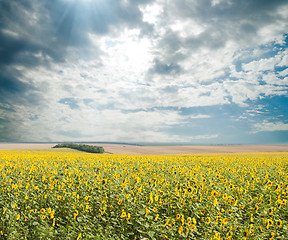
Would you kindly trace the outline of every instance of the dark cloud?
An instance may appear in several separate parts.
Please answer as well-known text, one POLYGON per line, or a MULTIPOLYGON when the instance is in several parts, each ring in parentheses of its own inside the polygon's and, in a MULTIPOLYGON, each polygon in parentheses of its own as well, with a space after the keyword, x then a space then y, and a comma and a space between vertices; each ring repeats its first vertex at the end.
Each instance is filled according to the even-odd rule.
POLYGON ((31 83, 24 82, 20 79, 24 76, 22 76, 21 72, 14 69, 10 69, 9 67, 2 67, 0 69, 4 70, 0 74, 0 101, 3 101, 13 105, 13 104, 26 106, 30 105, 34 106, 38 106, 44 104, 45 106, 44 95, 43 97, 40 89, 31 83))
POLYGON ((148 3, 150 1, 130 1, 126 5, 117 0, 99 1, 84 2, 76 1, 55 0, 47 1, 24 0, 18 1, 2 0, 0 3, 0 69, 1 73, 0 80, 0 90, 3 97, 6 91, 16 94, 24 93, 33 87, 19 80, 19 72, 8 71, 5 66, 21 65, 26 68, 30 68, 38 66, 48 66, 52 62, 60 62, 67 61, 67 58, 83 59, 88 58, 98 59, 102 53, 98 48, 91 43, 88 33, 94 33, 100 35, 107 34, 114 29, 127 27, 132 28, 147 24, 142 22, 142 15, 139 9, 139 5, 148 3), (68 49, 73 49, 69 56, 67 54, 68 49))
POLYGON ((8 112, 16 112, 14 109, 13 105, 6 101, 0 101, 0 109, 1 109, 8 112))
POLYGON ((100 35, 108 34, 111 30, 120 30, 125 27, 132 28, 144 26, 144 28, 149 28, 148 24, 142 22, 142 15, 138 5, 150 2, 148 1, 132 1, 127 4, 124 4, 120 1, 114 0, 83 2, 76 1, 72 2, 60 0, 53 0, 46 2, 45 6, 50 16, 51 27, 55 32, 56 42, 61 45, 84 46, 90 43, 87 33, 94 33, 100 35))
POLYGON ((3 92, 18 93, 24 92, 28 90, 30 86, 29 85, 22 82, 15 77, 10 75, 7 76, 4 72, 4 74, 0 74, 0 93, 1 91, 3 95, 4 94, 3 92))
MULTIPOLYGON (((142 24, 142 15, 138 7, 141 4, 147 3, 150 1, 132 1, 125 5, 116 0, 83 2, 77 1, 53 0, 49 1, 25 0, 18 1, 2 0, 0 3, 0 90, 1 95, 0 99, 8 99, 12 102, 20 104, 24 104, 28 102, 32 104, 38 104, 41 98, 33 85, 24 82, 20 80, 22 76, 20 71, 13 69, 12 66, 17 65, 25 67, 26 69, 38 66, 44 66, 49 67, 50 63, 67 61, 67 58, 72 57, 85 59, 90 58, 97 59, 102 54, 97 47, 92 45, 88 33, 95 33, 99 35, 108 34, 113 28, 138 27, 142 24), (72 49, 72 54, 68 55, 67 49, 72 49)), ((68 105, 73 109, 78 107, 77 103, 71 99, 66 99, 68 105)), ((65 100, 59 102, 64 104, 65 100)))
POLYGON ((170 62, 180 62, 193 54, 203 48, 207 48, 211 50, 215 50, 226 47, 227 42, 232 41, 243 47, 248 47, 259 42, 259 32, 261 29, 277 22, 285 23, 288 20, 278 13, 281 7, 288 4, 287 0, 278 0, 274 1, 266 0, 265 1, 259 0, 254 1, 246 0, 241 0, 221 1, 217 4, 213 5, 211 0, 196 1, 182 0, 167 3, 165 6, 165 14, 162 15, 161 23, 163 27, 176 21, 184 22, 188 20, 191 20, 202 28, 202 32, 193 31, 193 23, 191 26, 190 35, 186 36, 180 36, 178 32, 169 28, 164 28, 165 32, 158 44, 158 55, 165 59, 169 59, 170 62))
POLYGON ((153 67, 149 72, 153 74, 167 75, 174 74, 179 74, 182 70, 180 65, 172 63, 164 63, 157 59, 154 61, 154 65, 153 67))
POLYGON ((15 126, 12 121, 8 120, 9 119, 4 119, 0 117, 0 142, 13 142, 18 140, 17 137, 18 133, 17 132, 17 128, 15 128, 15 126))
POLYGON ((139 8, 139 4, 144 4, 150 1, 135 1, 130 2, 126 5, 117 0, 99 1, 84 2, 76 1, 55 0, 47 1, 36 1, 30 0, 16 1, 3 0, 0 4, 0 42, 1 46, 0 51, 0 63, 5 64, 17 63, 37 65, 41 59, 33 57, 35 53, 40 52, 45 56, 49 56, 55 61, 64 61, 67 53, 67 47, 73 47, 77 55, 83 58, 91 56, 91 50, 93 47, 93 58, 97 57, 96 54, 102 54, 96 47, 92 45, 88 33, 95 33, 100 35, 107 34, 112 30, 120 29, 126 27, 132 28, 139 27, 143 25, 143 29, 149 29, 149 24, 142 22, 142 14, 139 8))
POLYGON ((182 18, 193 18, 197 20, 202 23, 212 24, 218 22, 224 22, 228 19, 227 23, 243 21, 252 21, 256 23, 266 24, 280 17, 277 11, 281 6, 287 5, 287 0, 277 0, 273 1, 267 0, 256 0, 252 1, 248 0, 241 0, 221 1, 217 4, 213 5, 213 1, 209 0, 205 0, 193 2, 193 4, 188 0, 173 1, 174 8, 172 8, 177 15, 182 18))

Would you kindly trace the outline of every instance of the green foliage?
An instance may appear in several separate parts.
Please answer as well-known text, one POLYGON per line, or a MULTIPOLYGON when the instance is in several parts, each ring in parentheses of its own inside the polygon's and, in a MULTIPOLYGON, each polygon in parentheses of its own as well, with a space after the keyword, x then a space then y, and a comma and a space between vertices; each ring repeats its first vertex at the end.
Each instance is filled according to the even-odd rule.
POLYGON ((104 153, 104 148, 100 146, 94 146, 83 144, 67 143, 62 143, 54 146, 53 148, 68 148, 75 149, 81 151, 92 153, 104 153))
POLYGON ((105 154, 91 154, 75 152, 0 151, 0 240, 32 240, 36 239, 49 240, 139 240, 143 239, 156 240, 185 240, 189 239, 214 240, 264 240, 288 240, 288 194, 287 190, 288 170, 287 172, 288 153, 226 154, 208 154, 148 156, 105 154))

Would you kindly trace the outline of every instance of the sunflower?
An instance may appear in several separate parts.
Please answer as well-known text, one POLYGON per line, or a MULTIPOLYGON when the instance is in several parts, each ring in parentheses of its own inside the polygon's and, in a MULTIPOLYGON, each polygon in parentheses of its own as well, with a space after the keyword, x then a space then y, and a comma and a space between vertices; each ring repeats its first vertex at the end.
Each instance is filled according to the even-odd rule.
POLYGON ((80 239, 82 234, 80 232, 76 240, 79 240, 80 239))
POLYGON ((282 227, 283 223, 282 220, 278 219, 280 220, 277 220, 277 223, 276 223, 278 227, 282 227))
POLYGON ((250 224, 249 231, 248 229, 250 235, 251 234, 254 232, 253 225, 254 224, 250 224))
MULTIPOLYGON (((78 215, 78 210, 74 210, 76 211, 74 214, 73 220, 74 218, 75 220, 78 215)), ((101 213, 101 215, 102 215, 102 214, 101 213)))
POLYGON ((218 199, 214 199, 213 204, 214 207, 218 205, 219 204, 217 200, 218 199))
POLYGON ((120 216, 120 218, 126 218, 127 216, 125 211, 123 209, 122 212, 120 216))
POLYGON ((196 219, 194 218, 192 218, 192 221, 195 226, 196 223, 196 219))
POLYGON ((146 210, 145 216, 146 218, 149 213, 150 211, 147 207, 146 210))
POLYGON ((245 230, 243 233, 244 237, 247 238, 249 234, 248 230, 245 230))
POLYGON ((205 219, 205 223, 208 224, 212 223, 211 222, 211 218, 210 217, 206 217, 205 219))
POLYGON ((274 211, 273 207, 272 209, 271 207, 268 212, 270 216, 271 215, 272 215, 274 211))
POLYGON ((179 234, 181 234, 185 231, 183 231, 183 227, 181 225, 178 231, 179 234))
POLYGON ((40 211, 41 214, 44 214, 46 211, 43 207, 40 211))
POLYGON ((179 214, 177 214, 176 217, 176 219, 180 219, 181 215, 179 214))
POLYGON ((228 221, 227 217, 226 219, 225 217, 222 221, 223 224, 226 225, 227 225, 228 221))
POLYGON ((266 220, 267 225, 266 228, 269 229, 269 227, 273 226, 273 220, 271 219, 267 219, 269 220, 266 220))
POLYGON ((215 197, 217 196, 217 192, 213 190, 212 190, 211 194, 214 198, 215 197))
POLYGON ((200 210, 200 211, 203 216, 206 212, 206 211, 204 208, 200 210))
POLYGON ((273 240, 275 235, 275 233, 273 232, 271 232, 271 238, 270 236, 269 240, 273 240))
POLYGON ((165 228, 168 224, 170 220, 171 219, 167 219, 164 225, 165 228))

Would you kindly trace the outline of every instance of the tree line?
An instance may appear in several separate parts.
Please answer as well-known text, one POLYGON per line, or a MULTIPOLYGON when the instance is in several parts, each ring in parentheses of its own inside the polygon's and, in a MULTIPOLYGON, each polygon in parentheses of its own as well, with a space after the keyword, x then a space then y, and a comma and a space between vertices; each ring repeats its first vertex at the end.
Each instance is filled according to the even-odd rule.
POLYGON ((92 153, 104 153, 104 148, 100 146, 93 146, 84 144, 68 143, 62 143, 58 144, 51 148, 68 148, 75 149, 81 151, 92 153))

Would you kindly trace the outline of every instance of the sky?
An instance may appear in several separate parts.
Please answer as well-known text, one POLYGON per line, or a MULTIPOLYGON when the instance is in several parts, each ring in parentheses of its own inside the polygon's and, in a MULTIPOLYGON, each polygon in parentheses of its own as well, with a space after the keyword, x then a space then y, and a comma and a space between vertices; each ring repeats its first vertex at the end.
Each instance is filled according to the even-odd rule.
POLYGON ((146 143, 233 144, 288 144, 288 0, 99 0, 21 0, 17 1, 0 0, 0 142, 53 142, 66 141, 146 143))

